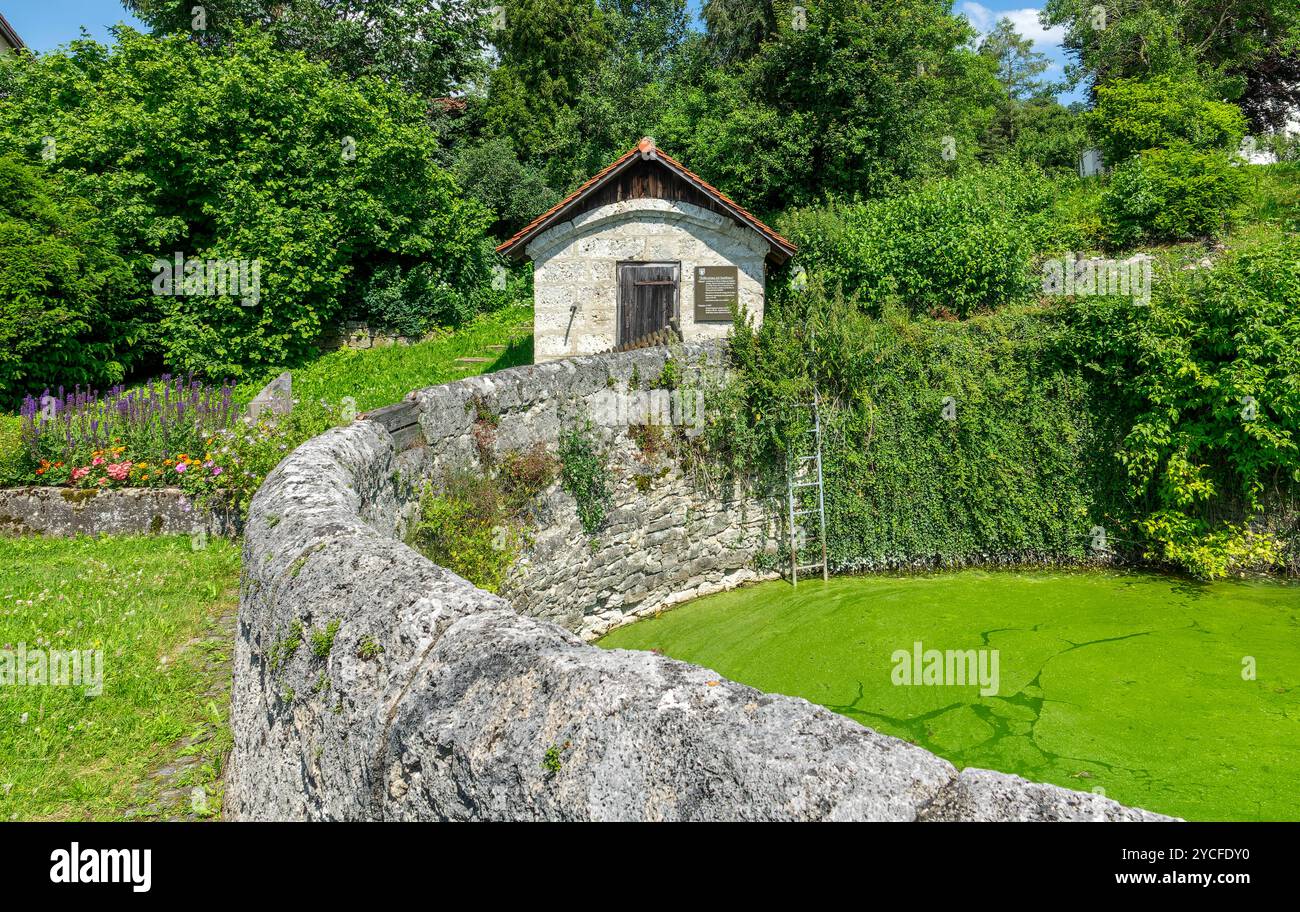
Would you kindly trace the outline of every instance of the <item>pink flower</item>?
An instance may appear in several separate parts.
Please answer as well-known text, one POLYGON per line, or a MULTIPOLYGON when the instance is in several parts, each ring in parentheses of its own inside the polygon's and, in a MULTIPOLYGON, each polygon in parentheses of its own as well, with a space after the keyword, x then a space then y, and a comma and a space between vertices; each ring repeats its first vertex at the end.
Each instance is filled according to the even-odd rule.
POLYGON ((92 460, 92 465, 97 466, 101 465, 104 461, 103 457, 95 456, 92 460))
POLYGON ((72 483, 78 482, 92 472, 90 467, 73 468, 70 474, 72 483))
POLYGON ((127 480, 131 466, 130 461, 113 464, 111 463, 107 465, 106 470, 108 476, 114 480, 119 482, 127 480))
POLYGON ((220 475, 223 470, 221 466, 212 466, 212 475, 215 477, 220 475))
POLYGON ((184 473, 187 467, 185 463, 181 462, 176 464, 175 469, 176 473, 180 474, 184 473))

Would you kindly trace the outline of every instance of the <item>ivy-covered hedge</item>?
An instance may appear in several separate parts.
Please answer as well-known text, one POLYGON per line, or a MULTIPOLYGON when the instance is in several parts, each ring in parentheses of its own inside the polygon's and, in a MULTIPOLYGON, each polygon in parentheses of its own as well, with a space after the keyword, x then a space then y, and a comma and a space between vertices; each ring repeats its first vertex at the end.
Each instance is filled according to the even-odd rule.
POLYGON ((1300 461, 1300 244, 1292 239, 1223 258, 1210 272, 1157 274, 1151 305, 1120 298, 1069 299, 957 321, 918 320, 897 307, 870 317, 857 304, 814 291, 775 303, 758 333, 738 321, 732 351, 737 376, 725 393, 729 417, 711 423, 707 447, 715 464, 766 471, 772 489, 784 496, 785 455, 807 429, 814 386, 823 398, 829 558, 837 570, 976 563, 1067 563, 1093 556, 1099 525, 1109 550, 1205 578, 1296 563, 1300 461))
POLYGON ((813 290, 776 302, 758 332, 738 321, 731 351, 737 373, 725 395, 729 416, 711 421, 706 443, 715 464, 765 473, 771 490, 784 496, 785 456, 808 427, 814 385, 822 397, 829 557, 835 570, 1021 562, 1073 562, 1093 556, 1098 526, 1108 550, 1208 579, 1252 569, 1296 565, 1300 464, 1300 242, 1290 239, 1223 258, 1211 271, 1157 274, 1150 305, 1123 298, 1081 298, 1006 310, 960 322, 918 319, 889 306, 879 319, 865 314, 859 304, 813 290))
POLYGON ((1112 453, 1118 436, 1095 387, 1078 367, 1062 363, 1058 358, 1067 323, 1060 311, 1011 311, 961 322, 914 320, 896 312, 878 320, 861 315, 856 308, 808 296, 798 320, 774 314, 757 334, 740 332, 732 349, 749 412, 750 439, 740 442, 735 426, 727 425, 725 447, 748 447, 754 464, 768 466, 779 491, 787 444, 806 429, 813 377, 823 398, 825 484, 830 562, 836 571, 981 563, 1081 561, 1093 554, 1090 530, 1098 524, 1122 540, 1115 504, 1099 493, 1114 490, 1112 453))

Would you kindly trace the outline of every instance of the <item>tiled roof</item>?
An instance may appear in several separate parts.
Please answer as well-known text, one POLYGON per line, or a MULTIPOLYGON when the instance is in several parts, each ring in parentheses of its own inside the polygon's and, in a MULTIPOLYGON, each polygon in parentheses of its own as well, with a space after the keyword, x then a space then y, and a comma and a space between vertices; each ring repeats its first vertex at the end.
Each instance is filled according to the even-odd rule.
POLYGON ((797 249, 795 245, 772 229, 727 196, 667 154, 656 147, 653 139, 647 137, 584 183, 568 196, 534 220, 511 238, 497 248, 497 252, 508 255, 520 253, 529 241, 544 231, 577 203, 609 180, 638 157, 656 160, 676 172, 717 203, 737 221, 762 234, 782 261, 792 255, 797 249))

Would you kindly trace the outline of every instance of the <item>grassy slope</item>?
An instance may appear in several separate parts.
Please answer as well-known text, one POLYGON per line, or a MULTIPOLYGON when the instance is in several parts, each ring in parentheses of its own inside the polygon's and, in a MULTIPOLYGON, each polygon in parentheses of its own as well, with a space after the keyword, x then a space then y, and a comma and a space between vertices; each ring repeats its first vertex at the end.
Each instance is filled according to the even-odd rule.
MULTIPOLYGON (((214 724, 224 732, 229 693, 206 696, 211 687, 229 686, 206 671, 202 650, 182 647, 203 635, 214 620, 235 610, 238 598, 239 544, 215 539, 196 551, 187 536, 60 539, 0 539, 0 646, 103 651, 104 682, 101 696, 86 696, 81 688, 66 686, 0 686, 0 819, 118 819, 129 809, 147 804, 153 796, 136 790, 152 769, 175 755, 174 742, 214 724)), ((209 785, 215 780, 228 740, 219 734, 197 747, 203 762, 181 786, 209 785)))
MULTIPOLYGON (((412 345, 363 350, 343 349, 323 356, 292 372, 294 397, 307 401, 323 399, 336 405, 347 395, 356 399, 356 408, 362 411, 398 402, 410 391, 508 367, 532 363, 532 307, 516 306, 481 316, 462 329, 433 340, 412 345), (458 361, 476 358, 488 361, 458 361)), ((271 376, 240 386, 235 397, 243 402, 251 399, 271 376)))
POLYGON ((1300 756, 1295 749, 1300 670, 1300 588, 1293 584, 1231 582, 1197 585, 1159 576, 1128 574, 993 573, 971 572, 915 577, 850 577, 790 585, 775 582, 713 596, 613 632, 599 644, 608 648, 655 649, 762 689, 806 698, 888 734, 911 740, 961 766, 985 767, 1085 791, 1099 788, 1115 800, 1192 820, 1297 819, 1293 784, 1300 775, 1300 756), (892 654, 921 641, 926 649, 997 649, 1000 675, 998 695, 981 697, 976 686, 894 686, 892 654), (1257 662, 1257 680, 1243 680, 1243 658, 1257 662))

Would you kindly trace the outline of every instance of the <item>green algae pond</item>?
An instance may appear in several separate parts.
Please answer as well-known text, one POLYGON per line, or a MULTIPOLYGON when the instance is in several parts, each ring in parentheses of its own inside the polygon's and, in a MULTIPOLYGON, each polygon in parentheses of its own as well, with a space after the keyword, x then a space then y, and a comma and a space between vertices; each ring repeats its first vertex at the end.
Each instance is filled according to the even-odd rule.
POLYGON ((658 651, 766 691, 803 697, 879 731, 914 742, 960 766, 978 766, 1085 791, 1097 791, 1123 803, 1193 820, 1300 820, 1300 585, 1268 581, 1197 583, 1152 574, 966 571, 931 575, 844 577, 829 581, 771 582, 707 597, 609 633, 601 647, 658 651))

